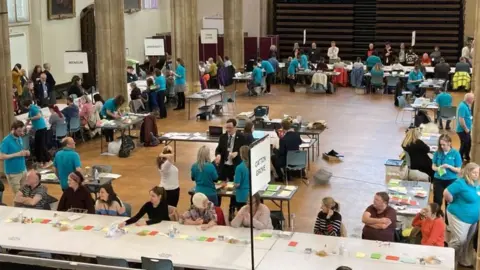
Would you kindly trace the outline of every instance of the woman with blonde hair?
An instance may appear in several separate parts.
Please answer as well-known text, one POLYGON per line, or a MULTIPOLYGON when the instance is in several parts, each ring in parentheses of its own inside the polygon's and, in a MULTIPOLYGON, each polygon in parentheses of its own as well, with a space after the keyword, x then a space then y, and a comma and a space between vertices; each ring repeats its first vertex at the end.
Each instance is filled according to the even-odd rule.
POLYGON ((473 256, 473 249, 469 244, 471 240, 477 241, 472 238, 476 230, 476 227, 479 220, 480 206, 480 198, 478 189, 479 187, 478 182, 480 167, 475 163, 468 163, 462 170, 458 179, 444 190, 444 194, 445 200, 450 203, 447 208, 447 215, 449 216, 451 237, 449 243, 449 247, 455 248, 455 260, 460 266, 469 267, 473 266, 471 259, 473 256))
POLYGON ((249 166, 250 168, 249 153, 249 146, 243 146, 239 148, 239 153, 242 161, 235 169, 234 182, 236 193, 235 197, 236 201, 236 207, 237 211, 246 204, 247 200, 249 196, 250 184, 250 173, 249 166))
POLYGON ((174 154, 173 150, 171 146, 165 146, 162 151, 157 158, 157 167, 160 173, 161 177, 161 181, 159 186, 164 188, 166 190, 167 204, 171 206, 177 207, 179 199, 180 190, 179 185, 178 168, 174 164, 174 154))
POLYGON ((430 147, 421 140, 420 139, 421 134, 417 128, 413 128, 408 130, 404 139, 402 143, 402 148, 408 155, 410 159, 410 170, 418 170, 424 173, 428 174, 428 175, 432 181, 434 174, 432 167, 432 160, 428 155, 430 152, 430 147))
POLYGON ((338 203, 331 197, 324 197, 322 201, 321 211, 318 213, 314 228, 314 234, 332 236, 341 236, 342 218, 341 214, 339 212, 340 207, 338 203))
POLYGON ((215 167, 211 162, 210 155, 210 150, 207 146, 203 146, 198 150, 197 157, 197 161, 192 165, 191 170, 191 179, 196 182, 195 193, 204 193, 213 204, 218 207, 219 203, 217 193, 215 186, 215 182, 217 181, 218 177, 217 171, 215 167))

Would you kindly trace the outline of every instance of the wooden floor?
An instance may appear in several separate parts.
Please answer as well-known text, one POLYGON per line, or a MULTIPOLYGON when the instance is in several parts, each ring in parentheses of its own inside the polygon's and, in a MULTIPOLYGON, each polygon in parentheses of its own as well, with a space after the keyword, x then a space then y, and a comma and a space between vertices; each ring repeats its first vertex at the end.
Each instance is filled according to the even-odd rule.
MULTIPOLYGON (((320 136, 321 153, 333 149, 345 155, 344 162, 333 164, 317 158, 309 172, 310 177, 319 168, 324 168, 334 174, 328 186, 316 186, 312 180, 308 187, 299 180, 292 183, 301 187, 292 202, 292 213, 295 213, 295 231, 313 232, 313 227, 323 196, 333 196, 340 204, 342 214, 349 236, 360 237, 362 227, 361 216, 365 208, 372 203, 374 192, 386 190, 384 179, 385 175, 384 162, 390 158, 397 158, 401 150, 400 144, 408 124, 395 124, 398 109, 393 105, 393 95, 356 95, 351 88, 343 88, 333 95, 294 93, 290 93, 286 85, 276 85, 272 89, 273 94, 261 97, 253 97, 239 96, 237 100, 236 113, 251 110, 258 105, 270 105, 270 117, 279 119, 283 114, 300 115, 306 120, 327 120, 329 128, 320 136)), ((91 166, 95 164, 108 164, 113 166, 113 172, 123 176, 114 182, 114 188, 123 200, 132 204, 134 212, 149 199, 148 190, 161 182, 154 158, 161 152, 163 146, 148 148, 141 147, 136 149, 128 159, 100 155, 100 143, 98 139, 77 146, 82 159, 82 166, 91 166)), ((167 119, 157 121, 159 132, 201 132, 207 130, 209 125, 223 125, 226 120, 234 115, 231 106, 229 115, 209 121, 186 120, 187 111, 174 111, 169 109, 167 119)), ((195 162, 196 152, 201 145, 197 143, 177 143, 177 166, 180 172, 181 193, 179 207, 179 212, 185 211, 190 204, 187 192, 194 184, 190 179, 190 166, 195 162)), ((58 198, 62 195, 59 186, 49 186, 49 193, 58 198)), ((13 197, 7 184, 3 202, 11 204, 13 197)), ((463 94, 454 94, 455 104, 462 99, 463 94)), ((454 146, 458 148, 458 138, 453 132, 454 146)), ((224 199, 223 209, 227 210, 228 202, 224 199)), ((216 144, 208 144, 214 151, 216 144)), ((237 88, 246 91, 242 84, 237 88)), ((276 207, 269 204, 272 210, 276 207)), ((407 122, 409 116, 405 114, 407 122)))

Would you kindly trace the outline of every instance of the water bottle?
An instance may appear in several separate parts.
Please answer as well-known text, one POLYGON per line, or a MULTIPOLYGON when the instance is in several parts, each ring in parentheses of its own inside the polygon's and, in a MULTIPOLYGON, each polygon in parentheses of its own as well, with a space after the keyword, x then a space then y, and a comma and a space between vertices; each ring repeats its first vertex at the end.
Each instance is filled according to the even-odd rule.
POLYGON ((170 238, 173 238, 171 239, 175 238, 175 227, 174 229, 173 225, 171 225, 169 230, 169 234, 168 234, 170 238))
POLYGON ((98 170, 96 169, 94 169, 94 179, 93 179, 95 182, 100 183, 98 170))

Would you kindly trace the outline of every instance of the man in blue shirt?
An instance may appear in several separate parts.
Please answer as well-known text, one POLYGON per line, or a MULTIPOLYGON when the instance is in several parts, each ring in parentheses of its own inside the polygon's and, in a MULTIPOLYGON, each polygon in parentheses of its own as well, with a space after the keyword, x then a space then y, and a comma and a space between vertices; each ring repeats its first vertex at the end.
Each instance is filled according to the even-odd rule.
MULTIPOLYGON (((446 107, 451 107, 452 105, 452 98, 451 94, 446 92, 445 89, 442 89, 442 92, 436 97, 435 101, 438 105, 439 109, 437 112, 437 118, 440 130, 441 129, 443 129, 443 122, 440 118, 440 112, 441 108, 446 107)), ((447 130, 450 130, 450 120, 447 120, 446 127, 447 130)))
POLYGON ((20 187, 24 185, 26 178, 26 166, 25 157, 30 155, 30 152, 28 150, 24 150, 23 139, 25 126, 22 121, 15 121, 11 127, 11 133, 2 140, 0 152, 0 159, 4 161, 4 172, 14 195, 17 193, 20 187))
POLYGON ((421 97, 425 96, 426 90, 419 87, 419 86, 424 80, 424 76, 420 70, 419 66, 415 64, 414 70, 412 70, 409 74, 407 84, 407 88, 417 97, 421 97))
POLYGON ((58 177, 61 187, 64 192, 68 187, 68 175, 75 171, 81 171, 81 163, 79 154, 75 150, 75 141, 71 137, 67 137, 62 140, 63 149, 57 152, 55 156, 54 163, 54 170, 58 177))
POLYGON ((471 138, 472 116, 471 111, 471 107, 473 103, 474 99, 474 93, 466 93, 464 100, 460 102, 458 106, 457 113, 457 120, 456 131, 460 139, 461 145, 459 151, 463 159, 469 162, 470 160, 471 138))
POLYGON ((290 61, 288 69, 288 76, 290 88, 290 92, 295 92, 296 76, 296 72, 298 68, 299 64, 300 55, 298 55, 290 61))
POLYGON ((265 93, 270 93, 271 91, 271 84, 273 80, 273 77, 275 73, 275 70, 269 61, 263 60, 259 57, 258 59, 257 57, 257 64, 260 64, 261 68, 266 71, 266 88, 265 93))
POLYGON ((79 117, 79 110, 78 106, 74 104, 74 101, 72 97, 68 97, 67 100, 67 107, 66 107, 61 111, 65 118, 67 125, 68 129, 70 125, 70 120, 73 118, 79 117))

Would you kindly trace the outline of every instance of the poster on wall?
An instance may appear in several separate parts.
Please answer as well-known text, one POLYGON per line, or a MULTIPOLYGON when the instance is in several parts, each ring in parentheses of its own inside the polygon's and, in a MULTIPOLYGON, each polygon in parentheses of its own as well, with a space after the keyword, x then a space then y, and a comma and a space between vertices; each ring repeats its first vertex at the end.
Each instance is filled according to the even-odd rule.
POLYGON ((201 29, 201 43, 204 44, 217 44, 218 42, 218 29, 201 29))
POLYGON ((270 153, 271 155, 270 146, 270 142, 269 135, 266 135, 263 139, 259 139, 257 144, 251 148, 250 152, 251 170, 251 184, 252 194, 254 194, 261 190, 264 190, 266 185, 270 182, 271 178, 270 164, 270 153))
POLYGON ((69 74, 88 73, 89 73, 87 52, 72 52, 66 51, 64 54, 64 69, 65 73, 69 74))
POLYGON ((146 38, 144 41, 145 55, 148 56, 161 56, 165 55, 164 39, 158 39, 146 38))

